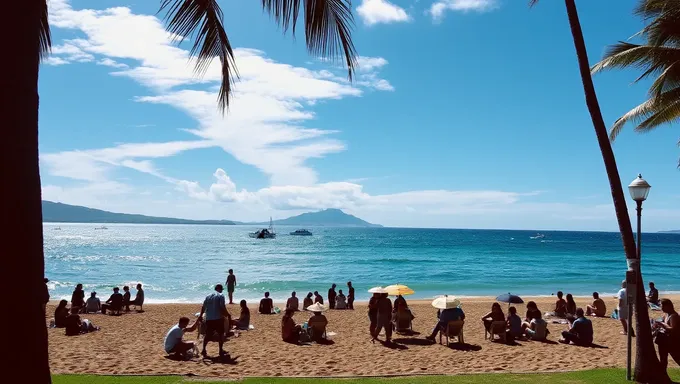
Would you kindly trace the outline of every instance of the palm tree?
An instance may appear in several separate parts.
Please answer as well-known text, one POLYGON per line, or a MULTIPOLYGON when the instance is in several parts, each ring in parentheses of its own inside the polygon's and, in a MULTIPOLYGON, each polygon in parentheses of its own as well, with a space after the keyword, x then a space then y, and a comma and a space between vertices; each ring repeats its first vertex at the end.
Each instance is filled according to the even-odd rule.
POLYGON ((650 23, 635 36, 645 37, 646 44, 634 44, 626 42, 620 42, 608 48, 602 60, 591 68, 592 73, 597 73, 607 69, 633 67, 641 69, 643 73, 634 82, 657 75, 649 90, 649 99, 617 119, 610 129, 610 138, 613 142, 627 122, 636 123, 635 131, 642 133, 648 132, 664 124, 680 120, 680 2, 669 0, 642 0, 633 12, 650 23))
MULTIPOLYGON (((22 321, 29 332, 10 332, 8 341, 16 350, 9 354, 5 363, 7 367, 22 367, 30 360, 30 368, 22 371, 22 380, 32 383, 51 383, 49 367, 45 318, 41 303, 44 286, 44 264, 41 195, 38 149, 38 78, 40 61, 49 51, 51 44, 46 0, 22 0, 3 2, 3 14, 12 16, 12 22, 0 23, 0 29, 4 36, 10 36, 4 49, 12 57, 2 61, 6 68, 2 84, 4 94, 2 107, 4 143, 0 174, 3 184, 2 230, 0 236, 3 247, 3 271, 27 288, 29 305, 22 308, 22 321)), ((286 32, 291 27, 294 35, 301 5, 303 6, 306 45, 311 54, 331 58, 343 57, 351 80, 357 61, 357 54, 351 38, 353 19, 350 0, 262 0, 262 6, 286 32)), ((190 36, 195 33, 195 41, 191 53, 197 57, 196 72, 203 74, 214 57, 220 58, 222 72, 222 82, 218 98, 219 107, 224 111, 228 104, 234 78, 237 74, 231 45, 222 22, 222 12, 216 0, 160 0, 161 10, 167 10, 168 30, 179 36, 190 36)))
MULTIPOLYGON (((602 116, 590 71, 586 48, 575 2, 574 0, 565 0, 567 14, 576 52, 577 59, 585 95, 585 101, 591 117, 609 181, 611 192, 626 258, 635 262, 628 264, 636 266, 637 285, 635 311, 636 319, 636 358, 634 375, 637 382, 654 383, 663 383, 671 382, 666 372, 662 370, 654 347, 642 277, 637 259, 636 246, 622 185, 611 144, 608 138, 607 129, 602 116)), ((534 6, 539 0, 530 0, 529 5, 534 6)))

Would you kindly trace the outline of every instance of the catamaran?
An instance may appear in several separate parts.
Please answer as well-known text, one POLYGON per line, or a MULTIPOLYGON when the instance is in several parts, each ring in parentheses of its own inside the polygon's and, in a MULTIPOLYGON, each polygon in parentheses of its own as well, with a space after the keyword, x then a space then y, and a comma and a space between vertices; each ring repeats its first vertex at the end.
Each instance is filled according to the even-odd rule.
POLYGON ((249 237, 251 238, 266 239, 272 239, 276 237, 276 234, 273 227, 273 222, 271 216, 270 219, 270 223, 268 228, 262 229, 255 232, 249 233, 249 237))

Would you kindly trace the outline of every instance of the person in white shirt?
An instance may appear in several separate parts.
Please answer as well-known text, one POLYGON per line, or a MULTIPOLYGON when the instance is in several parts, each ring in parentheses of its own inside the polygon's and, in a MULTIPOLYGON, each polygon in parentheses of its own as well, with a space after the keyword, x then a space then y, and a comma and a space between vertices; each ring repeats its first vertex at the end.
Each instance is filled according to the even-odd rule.
POLYGON ((100 299, 96 297, 96 292, 91 292, 91 296, 87 299, 85 306, 87 314, 88 313, 96 313, 100 311, 101 309, 101 304, 100 299))
POLYGON ((618 292, 616 298, 618 299, 618 303, 617 307, 618 311, 618 315, 623 328, 623 332, 619 332, 623 335, 627 335, 628 325, 627 321, 629 312, 628 310, 627 289, 627 285, 625 280, 623 280, 621 285, 622 287, 618 292))
POLYGON ((169 330, 164 339, 164 348, 166 353, 170 354, 174 354, 181 358, 185 358, 188 351, 194 348, 194 341, 186 342, 183 341, 183 336, 185 332, 190 332, 196 329, 201 320, 200 316, 190 327, 189 324, 190 320, 186 317, 181 317, 178 323, 169 330))
POLYGON ((287 301, 286 306, 286 310, 290 310, 297 311, 299 310, 299 300, 297 296, 295 291, 293 291, 290 298, 287 301))
POLYGON ((547 336, 547 323, 541 316, 540 312, 537 312, 536 315, 527 326, 527 324, 524 325, 526 336, 531 339, 536 340, 545 340, 547 336))

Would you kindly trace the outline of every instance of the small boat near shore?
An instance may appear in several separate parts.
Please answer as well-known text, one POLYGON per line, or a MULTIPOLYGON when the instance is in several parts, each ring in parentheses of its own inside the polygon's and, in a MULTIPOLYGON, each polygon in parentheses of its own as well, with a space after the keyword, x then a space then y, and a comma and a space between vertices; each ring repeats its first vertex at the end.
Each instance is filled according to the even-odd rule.
POLYGON ((262 229, 248 234, 250 238, 265 239, 271 239, 276 238, 276 234, 273 227, 273 222, 271 216, 270 219, 270 223, 268 228, 262 229))
POLYGON ((290 235, 295 236, 312 236, 312 232, 309 231, 305 229, 298 229, 298 230, 291 232, 290 231, 290 235))
POLYGON ((531 236, 530 239, 544 239, 546 236, 544 234, 538 233, 534 236, 531 236))
POLYGON ((102 227, 96 227, 93 229, 98 230, 105 230, 109 229, 105 226, 100 226, 102 227))

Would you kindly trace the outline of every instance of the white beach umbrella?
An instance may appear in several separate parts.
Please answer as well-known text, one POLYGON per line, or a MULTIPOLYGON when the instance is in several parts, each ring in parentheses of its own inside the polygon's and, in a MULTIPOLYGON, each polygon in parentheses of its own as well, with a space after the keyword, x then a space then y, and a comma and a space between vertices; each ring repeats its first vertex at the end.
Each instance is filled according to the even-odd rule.
POLYGON ((379 287, 374 287, 368 290, 369 293, 380 293, 380 294, 384 293, 388 293, 386 289, 382 287, 378 286, 379 287))
POLYGON ((442 295, 444 296, 439 296, 435 298, 432 302, 432 306, 439 309, 446 309, 455 308, 461 305, 460 300, 454 296, 442 295))
POLYGON ((311 305, 306 308, 307 311, 314 312, 322 312, 327 310, 327 309, 323 304, 319 303, 314 303, 316 304, 311 305))

